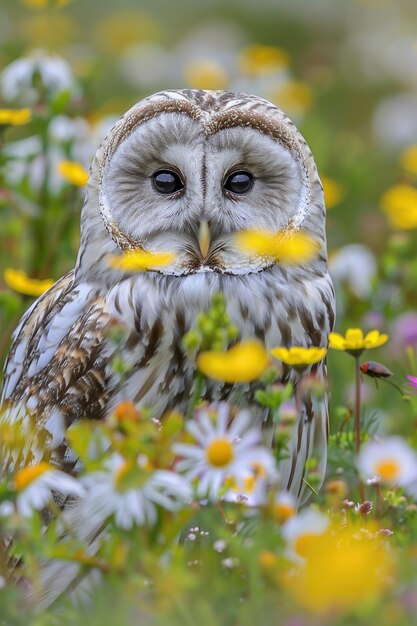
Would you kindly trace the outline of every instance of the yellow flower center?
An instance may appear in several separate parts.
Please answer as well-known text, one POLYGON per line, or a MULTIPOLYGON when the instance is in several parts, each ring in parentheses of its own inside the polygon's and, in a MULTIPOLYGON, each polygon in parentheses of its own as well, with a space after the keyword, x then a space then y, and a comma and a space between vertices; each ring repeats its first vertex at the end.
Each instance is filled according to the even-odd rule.
POLYGON ((387 481, 393 481, 398 478, 400 471, 400 465, 397 460, 393 459, 387 459, 378 463, 375 468, 377 474, 382 480, 387 481))
POLYGON ((226 467, 232 460, 234 456, 234 451, 233 446, 227 439, 223 438, 214 438, 206 448, 206 458, 209 464, 215 467, 226 467))
POLYGON ((18 491, 22 491, 24 489, 36 479, 41 475, 48 471, 52 469, 52 466, 45 462, 39 462, 41 463, 28 467, 26 467, 21 470, 15 475, 14 482, 15 487, 18 491))
POLYGON ((311 549, 315 541, 317 541, 318 535, 313 533, 304 533, 297 537, 294 542, 294 549, 297 554, 302 557, 306 557, 311 549))
POLYGON ((283 523, 295 515, 295 508, 290 504, 282 502, 280 503, 278 502, 273 505, 273 513, 274 517, 279 521, 277 522, 283 523))

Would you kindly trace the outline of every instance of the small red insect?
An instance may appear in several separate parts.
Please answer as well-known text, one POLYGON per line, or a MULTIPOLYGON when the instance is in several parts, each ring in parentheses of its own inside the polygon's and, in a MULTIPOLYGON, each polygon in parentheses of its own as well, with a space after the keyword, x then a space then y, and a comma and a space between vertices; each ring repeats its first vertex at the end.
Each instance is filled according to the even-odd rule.
POLYGON ((360 369, 362 373, 367 375, 373 378, 383 378, 381 379, 388 378, 394 374, 390 370, 380 363, 372 361, 367 361, 360 364, 360 369))

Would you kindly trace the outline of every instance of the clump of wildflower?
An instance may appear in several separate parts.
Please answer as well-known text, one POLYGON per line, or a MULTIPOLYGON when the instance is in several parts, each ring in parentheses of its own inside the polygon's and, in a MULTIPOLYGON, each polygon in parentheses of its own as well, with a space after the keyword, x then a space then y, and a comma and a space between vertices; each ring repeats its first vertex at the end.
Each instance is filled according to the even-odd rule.
POLYGON ((109 255, 108 260, 109 266, 120 271, 135 272, 144 271, 166 266, 172 263, 175 259, 175 254, 168 252, 152 252, 145 250, 136 250, 132 251, 129 251, 119 256, 109 255))
POLYGON ((45 279, 41 280, 29 278, 25 272, 11 268, 7 268, 4 272, 4 280, 8 287, 19 293, 35 297, 42 295, 46 291, 55 283, 52 279, 45 279))
POLYGON ((76 496, 81 497, 85 494, 85 490, 79 481, 63 472, 55 469, 54 467, 45 462, 41 462, 36 465, 25 467, 16 473, 14 477, 14 487, 17 493, 16 504, 19 513, 25 517, 30 517, 34 510, 42 510, 52 501, 54 492, 66 496, 76 496))
POLYGON ((30 122, 32 118, 32 114, 30 108, 16 109, 0 109, 0 125, 10 125, 17 126, 26 124, 30 122))
POLYGON ((268 363, 268 358, 267 353, 262 344, 255 340, 248 340, 235 345, 226 351, 209 351, 201 352, 197 358, 197 365, 199 370, 206 376, 213 379, 233 383, 249 382, 260 377, 266 368, 268 363))
POLYGON ((353 610, 362 605, 379 599, 392 582, 395 564, 392 556, 381 536, 370 533, 361 533, 349 528, 338 529, 328 526, 309 546, 305 560, 299 564, 294 571, 287 573, 283 580, 284 586, 301 606, 318 615, 353 610))
POLYGON ((319 244, 306 234, 302 232, 291 232, 281 231, 274 233, 268 231, 256 230, 247 230, 239 232, 235 236, 235 240, 237 247, 246 252, 273 259, 277 262, 282 264, 295 265, 301 264, 310 260, 316 256, 319 251, 319 244))
POLYGON ((231 421, 230 409, 226 403, 198 411, 195 420, 187 422, 186 428, 194 440, 194 444, 180 443, 174 444, 173 451, 182 458, 176 464, 177 472, 183 472, 188 481, 196 481, 196 490, 199 497, 208 497, 213 500, 219 499, 221 490, 225 492, 237 485, 239 490, 243 484, 243 491, 255 489, 256 481, 276 472, 274 460, 269 450, 262 446, 258 445, 261 439, 261 431, 257 428, 250 428, 250 413, 241 410, 231 421))
POLYGON ((277 359, 288 365, 297 367, 298 366, 305 366, 317 363, 323 359, 327 352, 327 348, 321 348, 313 346, 307 348, 298 346, 294 346, 290 348, 278 347, 271 349, 271 354, 277 359))
POLYGON ((357 461, 359 470, 365 479, 377 477, 380 482, 389 485, 393 485, 406 486, 417 479, 417 456, 402 438, 398 437, 391 437, 382 442, 372 441, 366 442, 363 446, 357 461))
POLYGON ((345 351, 355 356, 359 356, 364 350, 376 348, 385 344, 389 338, 387 334, 382 334, 377 330, 373 330, 369 332, 364 336, 362 330, 357 328, 351 328, 346 331, 345 336, 335 332, 330 333, 329 338, 329 347, 336 350, 345 351))
POLYGON ((69 161, 62 161, 57 165, 57 170, 62 177, 68 182, 79 187, 83 187, 87 184, 88 180, 88 173, 82 165, 81 163, 69 161))

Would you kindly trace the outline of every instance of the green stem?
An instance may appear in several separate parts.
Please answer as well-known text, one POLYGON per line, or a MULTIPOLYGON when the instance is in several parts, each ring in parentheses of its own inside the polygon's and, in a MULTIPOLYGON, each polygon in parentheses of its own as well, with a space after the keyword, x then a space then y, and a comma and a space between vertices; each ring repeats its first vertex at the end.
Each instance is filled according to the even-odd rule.
POLYGON ((194 382, 193 392, 188 408, 186 416, 187 419, 191 419, 193 417, 196 406, 200 403, 204 385, 204 376, 197 370, 196 376, 194 382))
MULTIPOLYGON (((354 425, 355 437, 355 448, 356 454, 359 454, 361 443, 361 380, 360 373, 361 375, 360 367, 359 356, 355 356, 355 421, 354 425)), ((364 485, 361 479, 359 477, 358 482, 359 491, 361 502, 365 501, 365 492, 364 485)))
POLYGON ((355 381, 355 422, 354 426, 355 434, 355 448, 357 454, 360 450, 361 440, 361 389, 360 370, 359 357, 355 357, 355 372, 356 376, 355 381))

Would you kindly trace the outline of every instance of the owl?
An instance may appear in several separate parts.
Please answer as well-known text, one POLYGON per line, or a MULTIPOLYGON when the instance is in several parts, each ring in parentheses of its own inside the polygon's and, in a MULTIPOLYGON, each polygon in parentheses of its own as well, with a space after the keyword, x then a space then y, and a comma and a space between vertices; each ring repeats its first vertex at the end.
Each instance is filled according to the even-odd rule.
MULTIPOLYGON (((77 460, 67 443, 66 430, 80 419, 103 420, 125 399, 151 408, 155 419, 174 409, 185 412, 192 392, 196 363, 183 348, 182 337, 194 324, 197 314, 210 308, 214 293, 224 293, 228 315, 239 332, 238 340, 256 337, 267 346, 326 346, 334 321, 334 292, 327 268, 323 190, 310 149, 291 121, 274 105, 259 97, 229 92, 184 89, 159 92, 137 103, 119 120, 99 148, 92 165, 81 220, 81 241, 75 268, 57 282, 29 308, 17 328, 6 364, 2 400, 2 422, 30 424, 40 431, 53 463, 66 471, 75 471, 77 460), (248 229, 304 231, 319 244, 319 255, 301 266, 285 266, 267 259, 250 257, 235 246, 235 233, 248 229), (138 249, 175 252, 172 263, 153 271, 127 272, 110 266, 107 257, 138 249), (113 367, 116 355, 124 364, 123 375, 113 367), (114 328, 123 329, 123 341, 114 341, 114 328)), ((282 487, 294 493, 301 502, 307 494, 304 478, 306 459, 315 455, 321 475, 325 471, 328 427, 327 401, 306 396, 293 433, 287 458, 280 464, 282 487)), ((252 406, 253 420, 260 424, 268 417, 253 399, 254 385, 210 383, 204 392, 206 399, 252 406)), ((18 459, 7 453, 4 463, 13 468, 39 461, 44 451, 29 443, 18 459)), ((284 366, 281 380, 297 382, 297 372, 284 366)), ((310 368, 320 378, 326 377, 324 361, 310 368)))

